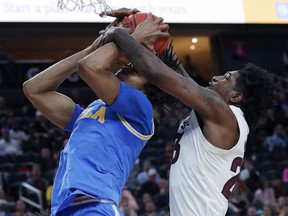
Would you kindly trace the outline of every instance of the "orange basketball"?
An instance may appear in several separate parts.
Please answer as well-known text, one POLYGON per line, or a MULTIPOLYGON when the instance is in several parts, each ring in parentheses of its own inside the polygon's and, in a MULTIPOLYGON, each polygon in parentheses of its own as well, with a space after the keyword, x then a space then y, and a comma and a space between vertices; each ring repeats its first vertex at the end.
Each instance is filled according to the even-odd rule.
MULTIPOLYGON (((132 31, 133 32, 138 25, 147 19, 148 13, 144 12, 138 12, 138 13, 130 15, 129 17, 125 17, 119 24, 119 26, 124 26, 122 27, 130 28, 132 31)), ((158 38, 154 45, 154 51, 159 55, 163 53, 167 47, 169 43, 169 38, 158 38)), ((154 15, 153 15, 152 15, 154 20, 158 17, 154 15)), ((168 32, 168 30, 163 31, 166 32, 168 32)), ((159 24, 163 24, 162 22, 159 24)))

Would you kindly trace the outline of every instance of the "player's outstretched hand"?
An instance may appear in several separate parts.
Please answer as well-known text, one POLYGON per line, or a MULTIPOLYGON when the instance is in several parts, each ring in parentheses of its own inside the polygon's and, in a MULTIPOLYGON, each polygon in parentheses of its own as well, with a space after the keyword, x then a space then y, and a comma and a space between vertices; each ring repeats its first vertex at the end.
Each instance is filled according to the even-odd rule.
POLYGON ((153 17, 152 13, 149 13, 146 20, 138 25, 132 35, 137 41, 144 45, 149 49, 152 51, 154 50, 154 44, 157 40, 159 38, 163 38, 161 37, 167 38, 170 36, 168 32, 164 32, 164 31, 169 29, 169 28, 168 24, 163 24, 163 18, 159 17, 154 20, 153 17))
POLYGON ((138 12, 139 12, 139 10, 135 8, 134 9, 124 8, 120 8, 120 9, 104 12, 102 12, 98 15, 101 17, 106 16, 104 15, 109 16, 117 18, 118 22, 121 22, 125 16, 130 16, 128 15, 134 14, 138 12))
POLYGON ((100 46, 104 46, 103 45, 113 41, 113 38, 115 35, 116 34, 124 35, 131 34, 131 29, 127 28, 119 27, 111 27, 111 28, 104 30, 106 31, 101 32, 102 37, 100 46))
POLYGON ((105 30, 101 30, 100 33, 101 34, 103 35, 105 31, 107 31, 109 28, 118 26, 118 25, 124 18, 125 17, 135 13, 139 12, 139 10, 135 8, 133 9, 123 8, 121 8, 116 10, 105 12, 101 12, 99 15, 100 17, 109 16, 117 18, 105 28, 105 30))

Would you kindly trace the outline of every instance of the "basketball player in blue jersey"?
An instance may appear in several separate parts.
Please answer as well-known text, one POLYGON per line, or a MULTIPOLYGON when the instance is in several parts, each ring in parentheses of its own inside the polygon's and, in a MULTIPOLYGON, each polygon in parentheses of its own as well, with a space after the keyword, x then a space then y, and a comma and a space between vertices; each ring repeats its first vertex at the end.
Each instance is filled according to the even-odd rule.
MULTIPOLYGON (((136 69, 140 73, 152 83, 164 91, 176 97, 192 109, 191 113, 180 125, 176 140, 174 154, 170 171, 169 192, 171 216, 223 216, 227 213, 228 202, 243 160, 249 127, 257 126, 259 122, 266 114, 266 110, 276 104, 276 86, 271 77, 266 71, 252 64, 248 64, 242 69, 234 71, 229 71, 223 75, 213 77, 208 88, 201 87, 194 80, 187 76, 186 72, 179 66, 182 71, 182 75, 163 64, 160 59, 144 48, 129 34, 129 30, 120 27, 110 29, 105 33, 103 41, 113 42, 123 50, 136 69)), ((143 26, 148 27, 147 23, 154 25, 151 13, 145 22, 137 27, 139 31, 143 26)))
MULTIPOLYGON (((107 44, 99 47, 101 39, 101 35, 91 46, 53 65, 24 83, 23 88, 25 94, 35 107, 39 110, 53 123, 59 127, 71 132, 70 139, 61 153, 58 170, 54 182, 51 205, 51 215, 97 216, 98 215, 113 216, 124 215, 117 206, 123 188, 136 160, 146 143, 154 133, 152 103, 159 101, 176 102, 172 97, 149 84, 144 77, 140 74, 130 65, 123 67, 116 75, 110 71, 111 66, 122 54, 114 43, 107 44), (57 92, 59 85, 70 75, 76 71, 100 99, 93 102, 85 109, 74 103, 69 97, 57 92), (151 102, 147 99, 152 95, 151 102)), ((135 31, 134 36, 139 43, 143 43, 152 48, 159 30, 155 28, 145 32, 135 31)), ((119 19, 136 11, 122 9, 118 14, 119 19)), ((161 29, 166 29, 167 25, 162 25, 161 29)), ((158 19, 155 26, 163 20, 158 19)))

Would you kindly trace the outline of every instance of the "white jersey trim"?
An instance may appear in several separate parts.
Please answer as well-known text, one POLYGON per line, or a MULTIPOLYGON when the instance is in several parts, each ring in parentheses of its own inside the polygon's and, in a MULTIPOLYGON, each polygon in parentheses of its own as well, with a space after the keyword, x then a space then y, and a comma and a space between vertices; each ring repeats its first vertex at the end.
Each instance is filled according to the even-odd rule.
POLYGON ((150 135, 144 135, 140 133, 130 125, 127 121, 122 115, 118 114, 117 115, 121 121, 124 126, 133 134, 139 138, 143 140, 149 140, 154 134, 154 124, 152 119, 152 134, 150 135))
POLYGON ((194 110, 193 109, 190 115, 190 122, 191 120, 192 119, 193 119, 197 122, 199 130, 201 131, 200 136, 202 136, 203 140, 205 140, 206 145, 204 145, 207 150, 213 152, 217 154, 226 154, 232 151, 237 148, 242 142, 240 141, 246 140, 243 142, 246 142, 247 138, 247 134, 249 134, 249 128, 247 123, 244 117, 244 115, 241 109, 237 107, 230 105, 232 106, 229 106, 235 116, 237 120, 238 128, 241 130, 239 134, 240 134, 240 136, 236 143, 232 148, 228 150, 217 147, 207 140, 203 133, 201 129, 194 110), (192 112, 194 116, 195 114, 195 117, 196 118, 191 118, 192 116, 191 117, 192 112))

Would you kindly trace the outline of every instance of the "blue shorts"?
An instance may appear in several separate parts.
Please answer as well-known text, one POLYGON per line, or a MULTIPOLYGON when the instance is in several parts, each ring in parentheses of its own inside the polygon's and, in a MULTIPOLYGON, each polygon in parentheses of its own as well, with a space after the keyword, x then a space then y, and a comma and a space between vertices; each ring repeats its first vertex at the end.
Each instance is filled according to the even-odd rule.
POLYGON ((105 203, 97 201, 93 202, 83 203, 80 204, 69 206, 55 215, 59 216, 124 216, 123 212, 114 204, 112 203, 105 203))

